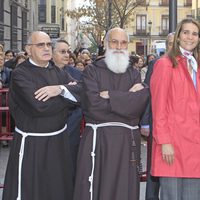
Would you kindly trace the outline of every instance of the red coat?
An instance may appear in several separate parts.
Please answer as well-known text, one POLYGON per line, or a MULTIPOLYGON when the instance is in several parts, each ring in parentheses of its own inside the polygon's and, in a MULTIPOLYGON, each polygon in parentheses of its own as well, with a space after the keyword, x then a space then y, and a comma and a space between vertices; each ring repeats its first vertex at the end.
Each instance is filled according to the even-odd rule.
POLYGON ((172 64, 167 56, 164 56, 156 62, 152 76, 150 85, 152 98, 153 128, 153 139, 152 166, 152 175, 156 176, 179 177, 193 177, 200 178, 200 68, 196 74, 197 84, 197 89, 195 89, 192 79, 187 69, 187 61, 185 57, 179 56, 177 58, 179 64, 176 68, 172 68, 172 64), (166 144, 170 143, 174 146, 175 158, 174 163, 170 166, 165 163, 162 159, 161 150, 161 144, 166 144))

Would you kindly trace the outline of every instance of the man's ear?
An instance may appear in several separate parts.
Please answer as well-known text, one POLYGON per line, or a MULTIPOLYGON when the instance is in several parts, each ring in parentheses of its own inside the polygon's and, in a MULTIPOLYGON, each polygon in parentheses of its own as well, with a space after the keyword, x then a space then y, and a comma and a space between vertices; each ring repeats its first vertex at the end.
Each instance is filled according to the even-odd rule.
POLYGON ((27 51, 28 56, 32 55, 31 54, 30 50, 31 46, 30 45, 26 45, 25 48, 26 53, 27 51))

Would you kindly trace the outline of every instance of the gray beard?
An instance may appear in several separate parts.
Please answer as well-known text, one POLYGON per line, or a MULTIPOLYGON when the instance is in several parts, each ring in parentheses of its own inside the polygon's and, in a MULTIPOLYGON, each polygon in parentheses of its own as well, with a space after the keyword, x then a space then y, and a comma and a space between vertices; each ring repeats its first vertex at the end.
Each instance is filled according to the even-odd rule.
POLYGON ((107 49, 105 55, 105 62, 107 65, 108 69, 115 73, 119 74, 120 73, 125 73, 129 65, 129 55, 127 50, 119 50, 107 49))

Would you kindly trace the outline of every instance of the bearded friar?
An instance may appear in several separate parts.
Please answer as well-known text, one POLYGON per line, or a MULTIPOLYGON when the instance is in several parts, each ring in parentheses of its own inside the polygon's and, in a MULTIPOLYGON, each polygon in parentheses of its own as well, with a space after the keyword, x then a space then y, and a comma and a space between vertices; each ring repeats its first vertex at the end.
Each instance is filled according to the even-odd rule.
POLYGON ((98 59, 91 64, 87 66, 83 72, 83 79, 82 102, 83 110, 86 122, 86 126, 80 144, 78 158, 76 179, 74 195, 74 200, 139 200, 139 177, 138 173, 140 158, 140 133, 138 125, 140 117, 144 110, 149 96, 148 88, 144 87, 141 83, 140 75, 138 71, 129 66, 128 41, 128 37, 124 30, 119 28, 113 28, 106 34, 105 43, 106 50, 105 57, 98 59))

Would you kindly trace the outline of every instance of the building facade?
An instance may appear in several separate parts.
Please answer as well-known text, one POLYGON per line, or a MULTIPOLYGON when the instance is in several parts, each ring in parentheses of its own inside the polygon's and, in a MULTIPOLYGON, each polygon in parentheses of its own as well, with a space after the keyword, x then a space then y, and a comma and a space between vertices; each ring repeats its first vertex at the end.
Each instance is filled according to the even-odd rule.
POLYGON ((76 22, 66 16, 66 11, 69 9, 74 9, 76 4, 76 0, 38 0, 38 19, 37 23, 38 23, 37 29, 40 30, 44 31, 48 33, 52 39, 62 38, 68 41, 71 45, 72 49, 74 49, 76 45, 76 22))
POLYGON ((44 31, 48 33, 52 39, 59 38, 63 38, 69 41, 70 44, 72 44, 72 48, 75 48, 76 44, 76 22, 66 17, 66 9, 74 9, 77 1, 69 0, 0 0, 0 43, 4 45, 5 50, 13 49, 16 52, 23 50, 25 45, 27 41, 28 34, 33 31, 38 30, 44 31))
POLYGON ((200 21, 200 0, 192 0, 192 16, 199 21, 200 21))
MULTIPOLYGON (((128 24, 127 29, 130 38, 130 42, 129 48, 130 52, 133 52, 137 54, 145 56, 150 53, 155 53, 153 46, 156 42, 164 42, 169 31, 169 4, 170 0, 147 0, 147 6, 140 6, 135 8, 134 16, 133 18, 134 20, 128 24)), ((192 0, 177 0, 177 23, 183 19, 188 17, 192 17, 192 0)))
POLYGON ((22 50, 27 40, 28 29, 29 19, 29 4, 30 0, 0 0, 0 43, 4 45, 5 50, 11 49, 17 52, 18 51, 22 50))

